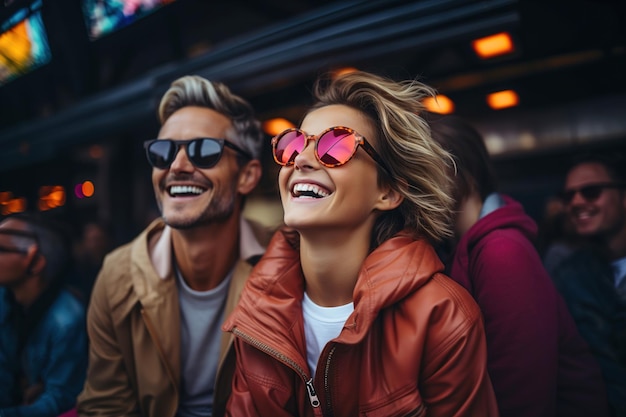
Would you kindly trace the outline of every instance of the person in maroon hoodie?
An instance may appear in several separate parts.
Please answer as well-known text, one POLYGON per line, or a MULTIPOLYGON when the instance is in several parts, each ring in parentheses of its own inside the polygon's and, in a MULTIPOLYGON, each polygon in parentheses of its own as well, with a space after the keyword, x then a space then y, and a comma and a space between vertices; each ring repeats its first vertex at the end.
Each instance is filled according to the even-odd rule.
POLYGON ((471 293, 481 308, 484 317, 488 352, 488 368, 502 417, 609 416, 606 390, 599 368, 588 347, 579 334, 564 302, 554 286, 533 243, 537 234, 537 224, 525 213, 521 204, 513 199, 496 191, 496 174, 483 140, 475 129, 462 119, 450 116, 431 121, 432 136, 452 154, 456 162, 455 195, 457 210, 455 221, 455 237, 447 266, 448 274, 471 293))

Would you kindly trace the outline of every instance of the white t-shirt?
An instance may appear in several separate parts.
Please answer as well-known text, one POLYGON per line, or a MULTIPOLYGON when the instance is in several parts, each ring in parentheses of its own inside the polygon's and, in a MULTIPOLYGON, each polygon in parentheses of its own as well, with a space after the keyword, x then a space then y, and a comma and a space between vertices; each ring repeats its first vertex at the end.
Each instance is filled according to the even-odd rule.
POLYGON ((326 344, 340 334, 347 319, 354 310, 354 306, 352 302, 345 305, 334 307, 323 307, 316 304, 311 300, 305 291, 302 306, 307 352, 307 361, 313 377, 315 374, 318 360, 321 353, 326 344))
POLYGON ((187 285, 176 267, 181 319, 181 389, 178 410, 176 415, 180 417, 204 417, 212 415, 214 388, 220 352, 220 347, 222 334, 221 325, 224 319, 224 307, 233 271, 215 288, 208 291, 197 291, 192 289, 187 285))

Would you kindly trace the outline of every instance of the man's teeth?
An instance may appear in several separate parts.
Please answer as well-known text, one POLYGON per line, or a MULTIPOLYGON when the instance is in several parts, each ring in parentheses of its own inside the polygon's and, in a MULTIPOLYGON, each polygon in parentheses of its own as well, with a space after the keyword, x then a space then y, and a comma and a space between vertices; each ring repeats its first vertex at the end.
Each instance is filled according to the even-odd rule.
POLYGON ((178 186, 171 186, 169 192, 172 195, 187 194, 185 195, 191 194, 198 195, 204 192, 204 189, 201 188, 196 186, 188 186, 180 185, 178 186))
POLYGON ((294 185, 293 190, 293 194, 298 197, 304 197, 321 198, 326 197, 330 194, 324 190, 316 185, 310 184, 299 183, 294 185))

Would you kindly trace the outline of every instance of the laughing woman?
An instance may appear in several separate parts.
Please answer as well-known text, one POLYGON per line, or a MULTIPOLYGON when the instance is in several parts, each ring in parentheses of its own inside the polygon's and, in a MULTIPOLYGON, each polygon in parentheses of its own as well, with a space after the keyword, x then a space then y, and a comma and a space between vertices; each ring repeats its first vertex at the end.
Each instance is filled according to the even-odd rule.
POLYGON ((238 307, 223 326, 236 336, 237 367, 227 413, 232 416, 497 416, 494 394, 486 370, 486 346, 480 311, 470 295, 441 272, 443 267, 430 244, 450 234, 452 199, 447 171, 451 158, 430 136, 429 128, 420 115, 424 110, 419 100, 433 91, 416 81, 398 82, 358 71, 315 86, 315 103, 305 116, 299 129, 289 129, 272 139, 274 159, 281 167, 278 180, 286 228, 278 233, 246 284, 238 307))

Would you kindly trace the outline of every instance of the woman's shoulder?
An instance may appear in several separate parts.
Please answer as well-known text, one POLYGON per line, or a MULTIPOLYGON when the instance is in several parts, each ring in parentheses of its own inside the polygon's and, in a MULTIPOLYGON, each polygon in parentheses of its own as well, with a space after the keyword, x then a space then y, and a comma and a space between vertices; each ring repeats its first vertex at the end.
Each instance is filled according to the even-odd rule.
POLYGON ((473 297, 470 295, 468 291, 455 281, 443 273, 435 273, 430 280, 417 291, 412 294, 403 301, 404 307, 410 311, 414 311, 416 316, 425 317, 432 323, 444 323, 449 326, 456 327, 472 326, 474 323, 482 318, 480 309, 473 297))

